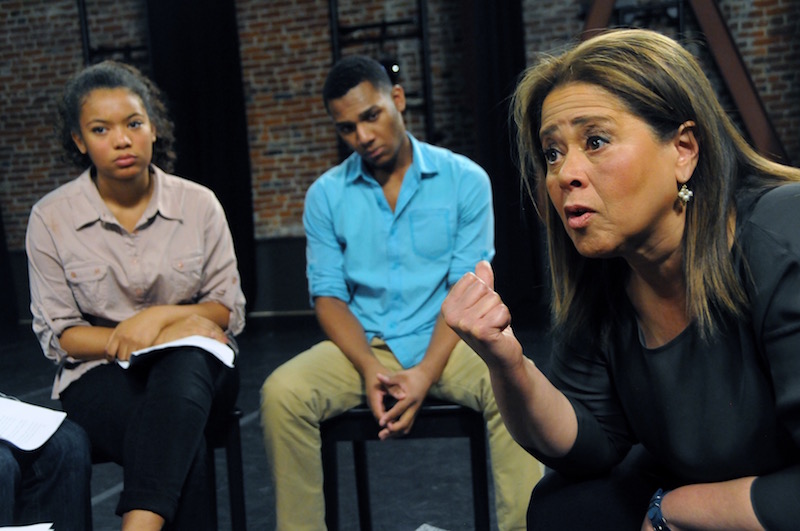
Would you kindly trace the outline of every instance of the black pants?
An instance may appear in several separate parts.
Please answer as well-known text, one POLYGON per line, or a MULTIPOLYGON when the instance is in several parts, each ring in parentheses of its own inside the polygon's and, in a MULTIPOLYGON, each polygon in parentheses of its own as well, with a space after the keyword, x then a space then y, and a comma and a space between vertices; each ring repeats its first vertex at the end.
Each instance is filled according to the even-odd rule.
POLYGON ((527 514, 527 527, 529 531, 550 530, 568 531, 579 530, 639 531, 644 520, 650 497, 659 488, 674 488, 676 481, 668 476, 641 447, 635 445, 626 459, 605 476, 577 479, 568 477, 550 470, 534 488, 527 514))
POLYGON ((207 451, 204 433, 208 423, 214 421, 214 417, 228 412, 235 402, 238 392, 238 372, 228 368, 211 355, 199 349, 185 347, 154 356, 141 365, 136 364, 126 370, 115 364, 102 365, 92 369, 67 388, 61 395, 62 404, 69 417, 82 426, 90 437, 94 460, 116 462, 124 468, 124 488, 117 507, 117 515, 134 509, 150 510, 164 517, 168 524, 164 529, 215 529, 214 485, 207 460, 207 451))

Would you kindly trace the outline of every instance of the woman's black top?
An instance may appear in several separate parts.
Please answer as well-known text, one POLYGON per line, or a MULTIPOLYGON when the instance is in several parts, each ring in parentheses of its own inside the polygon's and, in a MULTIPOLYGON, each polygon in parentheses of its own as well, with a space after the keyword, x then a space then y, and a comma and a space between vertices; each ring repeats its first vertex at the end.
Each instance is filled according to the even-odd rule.
POLYGON ((745 319, 723 318, 714 336, 704 341, 693 324, 666 345, 651 350, 642 346, 633 308, 627 302, 605 348, 588 338, 573 337, 557 344, 550 370, 550 379, 568 396, 578 416, 578 438, 570 453, 559 459, 540 458, 547 465, 570 475, 590 475, 604 472, 619 462, 634 443, 641 443, 672 475, 667 486, 718 481, 758 475, 750 494, 758 518, 767 529, 795 529, 800 521, 800 183, 779 186, 761 195, 739 201, 734 258, 751 304, 745 319))

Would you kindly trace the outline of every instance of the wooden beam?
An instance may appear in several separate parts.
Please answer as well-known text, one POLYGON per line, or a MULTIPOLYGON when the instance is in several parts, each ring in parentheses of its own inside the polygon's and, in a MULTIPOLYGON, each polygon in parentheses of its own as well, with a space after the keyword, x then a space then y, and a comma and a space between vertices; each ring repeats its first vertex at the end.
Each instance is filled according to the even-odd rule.
POLYGON ((689 0, 702 30, 709 44, 710 50, 740 114, 755 147, 764 155, 780 162, 788 163, 788 156, 776 133, 733 39, 718 7, 717 2, 706 0, 689 0))
MULTIPOLYGON (((789 163, 789 158, 771 122, 761 99, 743 61, 715 0, 689 0, 690 5, 709 45, 711 53, 739 112, 747 132, 755 148, 764 155, 779 162, 789 163)), ((594 0, 591 5, 587 14, 581 39, 586 40, 608 26, 612 16, 615 0, 594 0)))
POLYGON ((592 4, 586 17, 583 31, 580 39, 585 40, 602 30, 608 27, 616 0, 595 0, 592 4))

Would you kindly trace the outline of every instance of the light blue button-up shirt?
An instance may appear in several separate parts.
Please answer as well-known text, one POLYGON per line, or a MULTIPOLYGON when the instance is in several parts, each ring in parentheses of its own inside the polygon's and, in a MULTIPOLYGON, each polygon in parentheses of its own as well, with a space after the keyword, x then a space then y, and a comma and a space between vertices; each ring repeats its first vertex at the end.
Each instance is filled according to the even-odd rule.
POLYGON ((487 173, 471 160, 448 150, 420 142, 410 135, 413 152, 413 161, 404 178, 394 213, 390 207, 378 182, 364 170, 361 157, 355 153, 315 181, 307 192, 303 219, 307 238, 307 274, 312 305, 315 297, 328 296, 343 300, 363 326, 369 339, 382 338, 405 368, 412 367, 423 359, 442 303, 450 287, 481 260, 491 260, 494 256, 494 220, 490 182, 487 173))

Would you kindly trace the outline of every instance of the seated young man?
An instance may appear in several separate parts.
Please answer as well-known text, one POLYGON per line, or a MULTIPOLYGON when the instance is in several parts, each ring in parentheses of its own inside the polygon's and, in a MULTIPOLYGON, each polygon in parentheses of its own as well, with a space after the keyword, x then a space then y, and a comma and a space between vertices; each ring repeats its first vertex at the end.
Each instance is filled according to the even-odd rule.
POLYGON ((402 86, 393 85, 380 63, 361 56, 350 56, 334 65, 323 90, 323 100, 340 138, 355 152, 345 161, 323 174, 307 191, 304 218, 307 241, 307 277, 317 319, 328 338, 279 367, 263 384, 261 413, 265 445, 276 493, 277 528, 282 530, 325 529, 319 423, 366 401, 374 414, 381 439, 400 437, 412 430, 415 416, 427 395, 452 401, 482 412, 487 423, 494 481, 497 520, 501 530, 524 529, 529 492, 541 475, 540 464, 512 440, 498 412, 485 363, 443 321, 439 310, 450 286, 482 260, 491 260, 494 254, 492 197, 489 177, 477 164, 448 150, 420 142, 407 132, 402 114, 407 104, 402 86), (397 401, 387 410, 383 401, 388 395, 397 401))

